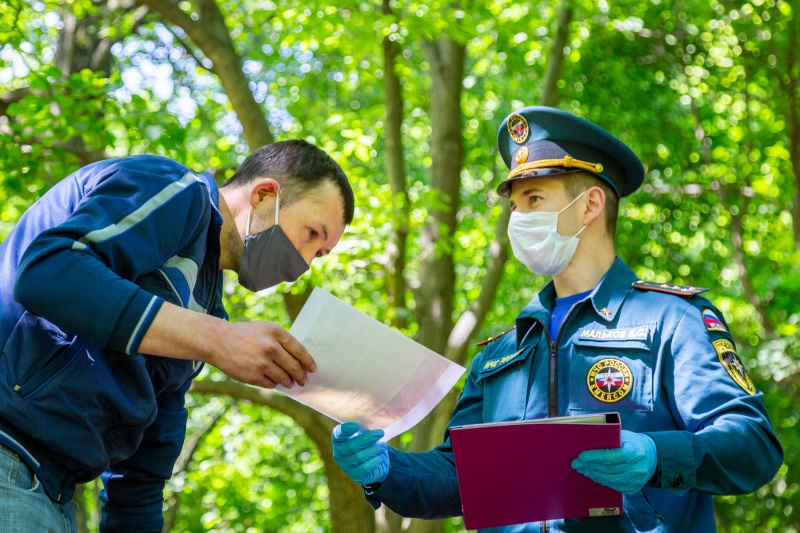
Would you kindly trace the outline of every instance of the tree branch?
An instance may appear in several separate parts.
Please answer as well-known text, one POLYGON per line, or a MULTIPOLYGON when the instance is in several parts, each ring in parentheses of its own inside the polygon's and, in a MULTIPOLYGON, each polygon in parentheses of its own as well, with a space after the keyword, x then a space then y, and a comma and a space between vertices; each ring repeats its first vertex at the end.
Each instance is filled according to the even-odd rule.
MULTIPOLYGON (((109 63, 111 58, 111 49, 113 45, 121 41, 129 35, 127 32, 124 36, 121 31, 115 39, 104 39, 100 41, 92 54, 90 62, 90 70, 103 71, 109 63)), ((129 34, 135 34, 138 29, 143 25, 149 12, 147 6, 140 6, 138 10, 134 13, 134 20, 129 34)), ((122 23, 121 18, 114 22, 117 27, 122 23)), ((127 13, 133 7, 132 5, 124 11, 127 13)))
POLYGON ((213 71, 218 77, 242 126, 246 138, 251 150, 273 142, 274 138, 270 130, 263 108, 255 100, 249 86, 249 81, 243 72, 241 58, 237 55, 223 15, 214 0, 196 0, 193 4, 198 17, 197 21, 181 10, 177 3, 170 0, 136 0, 141 4, 147 6, 173 24, 182 28, 187 35, 213 64, 213 71))
POLYGON ((8 108, 13 104, 20 101, 30 94, 34 94, 41 97, 46 95, 46 93, 42 91, 36 91, 28 87, 22 88, 10 91, 0 96, 0 116, 8 116, 7 113, 8 108))
POLYGON ((569 26, 573 17, 574 12, 574 8, 571 0, 566 0, 563 4, 558 16, 557 29, 552 47, 541 98, 541 105, 546 106, 555 107, 558 101, 557 84, 561 76, 564 60, 564 52, 569 34, 569 26))
POLYGON ((288 397, 270 390, 255 388, 226 378, 219 381, 208 380, 194 381, 189 392, 201 394, 226 395, 236 400, 242 400, 269 407, 290 416, 305 432, 318 448, 326 470, 331 502, 331 518, 335 530, 357 533, 372 533, 375 527, 374 512, 370 505, 363 499, 363 489, 351 480, 340 468, 333 457, 330 433, 334 425, 332 420, 293 400, 288 397))
MULTIPOLYGON (((217 424, 228 411, 232 404, 231 402, 227 402, 222 408, 214 412, 210 419, 187 438, 182 451, 173 468, 173 476, 179 473, 187 471, 189 466, 193 460, 195 452, 203 438, 210 430, 214 428, 217 424)), ((164 514, 164 525, 162 529, 162 533, 168 533, 172 531, 177 513, 180 506, 180 493, 175 492, 169 499, 169 506, 167 510, 164 514)))
POLYGON ((473 301, 469 309, 460 316, 450 334, 445 356, 461 365, 465 365, 469 350, 469 344, 482 325, 488 312, 494 303, 508 257, 508 243, 507 230, 511 211, 505 205, 496 223, 495 230, 495 240, 490 244, 488 252, 489 259, 486 273, 483 280, 480 294, 477 300, 473 301))

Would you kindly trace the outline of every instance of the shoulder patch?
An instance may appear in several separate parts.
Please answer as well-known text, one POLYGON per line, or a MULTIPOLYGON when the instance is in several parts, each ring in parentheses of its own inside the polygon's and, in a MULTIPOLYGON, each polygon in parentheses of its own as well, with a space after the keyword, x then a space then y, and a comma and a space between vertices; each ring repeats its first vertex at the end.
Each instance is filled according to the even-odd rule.
POLYGON ((717 316, 712 309, 707 308, 702 311, 703 322, 708 332, 717 331, 726 333, 730 336, 730 332, 723 322, 717 316))
POLYGON ((650 282, 639 280, 633 283, 632 282, 632 287, 639 290, 661 292, 686 297, 690 297, 707 291, 709 289, 690 286, 678 285, 664 283, 650 282))
POLYGON ((494 337, 491 337, 483 341, 476 343, 476 346, 484 346, 500 338, 510 332, 514 330, 515 330, 516 326, 515 326, 494 337))
POLYGON ((750 377, 740 359, 732 342, 725 339, 721 339, 713 342, 713 346, 718 355, 719 360, 729 375, 734 381, 738 385, 746 392, 750 395, 757 393, 755 387, 750 377))

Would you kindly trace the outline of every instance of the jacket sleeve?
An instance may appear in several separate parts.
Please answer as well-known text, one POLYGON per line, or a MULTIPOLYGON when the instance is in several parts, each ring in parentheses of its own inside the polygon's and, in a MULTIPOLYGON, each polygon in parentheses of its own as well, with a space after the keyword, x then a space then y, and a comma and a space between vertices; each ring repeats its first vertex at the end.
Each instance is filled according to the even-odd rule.
POLYGON ((135 453, 126 460, 112 465, 101 476, 104 488, 100 492, 101 512, 100 529, 101 533, 160 533, 163 527, 162 502, 165 483, 172 475, 174 465, 181 451, 185 437, 188 412, 184 405, 186 392, 191 384, 190 378, 180 389, 162 392, 157 398, 158 413, 154 422, 145 430, 141 444, 135 453))
POLYGON ((662 384, 667 390, 674 416, 685 431, 648 432, 655 441, 659 451, 661 477, 657 485, 677 495, 694 490, 716 495, 749 493, 769 482, 779 469, 783 459, 782 448, 774 432, 764 406, 762 393, 754 388, 735 351, 735 347, 720 312, 703 299, 699 299, 680 319, 669 343, 670 354, 665 354, 662 384), (703 313, 710 310, 718 326, 706 326, 703 313))
POLYGON ((211 202, 206 185, 180 165, 170 161, 171 167, 166 164, 114 164, 104 167, 98 178, 93 180, 77 207, 62 224, 44 231, 33 240, 23 255, 15 284, 15 299, 28 310, 47 319, 66 332, 79 336, 103 347, 130 354, 134 354, 163 301, 138 287, 135 282, 140 275, 153 271, 206 231, 212 212, 211 202))
POLYGON ((382 503, 402 516, 429 519, 436 519, 462 515, 462 511, 454 460, 449 434, 451 427, 482 422, 483 396, 482 388, 477 379, 478 355, 473 363, 462 393, 456 405, 445 433, 444 442, 432 450, 422 453, 408 453, 389 447, 390 467, 388 476, 376 490, 365 487, 366 498, 376 510, 382 503))

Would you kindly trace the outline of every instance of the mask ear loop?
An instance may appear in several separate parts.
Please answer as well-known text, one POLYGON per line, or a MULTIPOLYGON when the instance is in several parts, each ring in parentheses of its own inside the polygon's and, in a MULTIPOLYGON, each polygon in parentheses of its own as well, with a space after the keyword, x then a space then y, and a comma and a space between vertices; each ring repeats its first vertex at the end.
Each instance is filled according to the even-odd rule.
MULTIPOLYGON (((275 221, 275 226, 278 226, 278 222, 280 203, 280 190, 276 195, 275 221)), ((248 216, 248 219, 246 225, 246 230, 245 237, 249 236, 250 234, 249 230, 251 222, 253 215, 253 210, 251 207, 251 212, 248 216)))
MULTIPOLYGON (((567 209, 586 193, 588 189, 584 190, 581 194, 576 197, 566 206, 560 211, 558 213, 559 216, 562 213, 567 209)), ((585 225, 571 238, 575 238, 577 237, 585 230, 587 226, 585 225)))
POLYGON ((588 189, 587 189, 577 196, 568 204, 561 210, 558 212, 558 216, 559 215, 569 208, 572 205, 586 193, 588 189))
POLYGON ((251 221, 253 214, 253 208, 251 208, 251 212, 249 213, 248 218, 246 225, 246 230, 245 237, 249 236, 250 235, 249 230, 251 221))

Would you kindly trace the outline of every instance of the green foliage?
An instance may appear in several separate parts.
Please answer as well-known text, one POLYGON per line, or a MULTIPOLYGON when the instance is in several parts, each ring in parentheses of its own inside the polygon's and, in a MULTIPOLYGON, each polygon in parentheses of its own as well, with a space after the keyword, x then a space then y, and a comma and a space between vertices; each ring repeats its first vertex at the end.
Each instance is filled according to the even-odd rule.
POLYGON ((173 529, 177 531, 195 532, 268 531, 279 533, 316 533, 329 530, 328 492, 322 462, 314 445, 288 417, 264 408, 245 404, 229 407, 223 399, 190 398, 190 408, 194 413, 189 429, 189 435, 209 417, 217 416, 220 411, 225 412, 218 424, 205 433, 188 469, 177 474, 170 481, 167 491, 167 504, 172 503, 169 494, 176 493, 180 506, 173 529))
MULTIPOLYGON (((733 329, 741 354, 764 396, 786 453, 786 463, 774 481, 753 495, 717 498, 720 530, 793 531, 799 521, 797 405, 800 277, 792 211, 797 189, 789 130, 800 110, 791 108, 799 69, 790 34, 798 28, 796 0, 709 1, 625 0, 618 2, 576 0, 559 88, 561 107, 598 123, 630 144, 646 164, 647 176, 642 191, 621 202, 617 252, 645 279, 705 286, 733 329)), ((496 0, 447 9, 451 1, 390 2, 393 12, 384 15, 381 3, 350 0, 336 5, 294 0, 283 3, 219 1, 255 99, 263 105, 276 139, 303 137, 331 153, 346 169, 356 192, 356 217, 336 250, 296 283, 254 295, 239 289, 233 278, 226 278, 227 306, 233 320, 262 319, 290 325, 280 295, 318 285, 388 324, 399 311, 409 320, 405 334, 416 335, 414 289, 426 281, 417 274, 426 252, 418 239, 431 211, 443 207, 443 197, 430 185, 429 69, 422 42, 446 33, 467 47, 462 103, 465 158, 455 232, 438 243, 435 253, 454 253, 456 268, 454 320, 478 298, 488 263, 487 251, 497 240, 495 224, 504 206, 492 191, 506 170, 495 149, 497 126, 512 109, 540 101, 562 3, 496 0), (386 179, 383 41, 386 37, 400 49, 396 71, 402 82, 404 115, 402 127, 409 216, 397 218, 398 204, 386 179), (407 279, 410 310, 391 309, 387 302, 388 239, 398 223, 408 226, 407 279)), ((149 152, 177 158, 196 170, 212 170, 222 184, 249 151, 232 108, 208 62, 181 32, 152 15, 134 29, 132 12, 104 31, 119 41, 112 48, 114 66, 109 76, 96 71, 62 72, 55 63, 61 14, 96 15, 104 4, 78 0, 71 2, 6 3, 0 6, 0 98, 23 89, 28 94, 0 110, 0 239, 4 238, 27 207, 54 183, 85 163, 85 150, 110 156, 149 152)), ((325 479, 317 451, 289 418, 243 403, 229 409, 200 442, 188 472, 177 474, 169 489, 181 492, 175 531, 329 531, 330 525, 325 479)), ((484 338, 503 330, 544 282, 513 259, 507 262, 497 299, 477 337, 484 338)), ((221 399, 194 398, 190 434, 224 407, 221 399)), ((463 530, 459 520, 452 520, 446 530, 463 530)))

